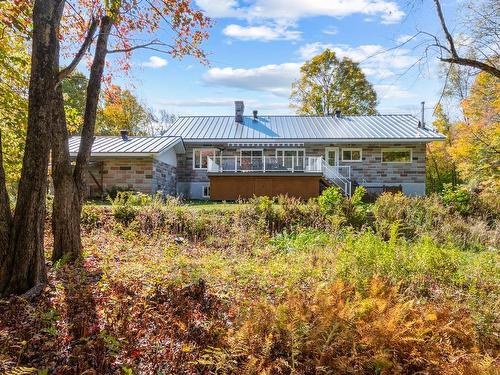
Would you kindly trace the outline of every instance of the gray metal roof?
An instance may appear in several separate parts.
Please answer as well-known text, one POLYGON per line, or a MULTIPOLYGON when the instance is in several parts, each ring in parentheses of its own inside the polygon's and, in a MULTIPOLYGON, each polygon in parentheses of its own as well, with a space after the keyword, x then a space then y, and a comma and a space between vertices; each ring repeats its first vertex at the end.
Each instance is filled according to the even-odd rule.
MULTIPOLYGON (((169 136, 148 137, 130 136, 125 140, 120 136, 97 136, 94 141, 92 148, 92 155, 107 154, 156 154, 175 146, 179 143, 183 144, 181 137, 169 136)), ((74 155, 78 153, 80 142, 80 136, 74 136, 69 139, 69 148, 70 154, 74 155)))
POLYGON ((392 140, 425 142, 444 139, 445 137, 431 129, 418 127, 419 120, 411 115, 344 116, 340 117, 328 116, 290 116, 260 116, 255 120, 250 116, 245 116, 242 123, 236 123, 234 116, 191 116, 181 117, 166 131, 165 135, 182 137, 184 141, 200 142, 204 140, 301 140, 314 142, 319 140, 346 141, 388 141, 392 140))

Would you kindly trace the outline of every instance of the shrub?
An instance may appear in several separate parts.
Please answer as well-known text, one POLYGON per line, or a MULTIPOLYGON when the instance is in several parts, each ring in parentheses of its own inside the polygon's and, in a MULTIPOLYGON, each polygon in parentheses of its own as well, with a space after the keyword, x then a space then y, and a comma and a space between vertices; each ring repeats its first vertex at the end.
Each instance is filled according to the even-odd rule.
POLYGON ((82 207, 81 220, 81 224, 89 229, 97 228, 102 226, 105 220, 106 213, 104 209, 100 206, 95 205, 91 204, 84 204, 82 207))
POLYGON ((473 204, 473 196, 471 192, 464 186, 454 186, 451 184, 443 184, 443 190, 441 193, 441 198, 445 204, 458 212, 463 215, 467 215, 472 212, 473 204))
POLYGON ((344 198, 340 188, 332 186, 324 190, 318 198, 318 203, 321 209, 324 214, 329 215, 337 214, 341 213, 342 205, 344 198))
POLYGON ((116 198, 112 199, 111 196, 109 199, 112 205, 112 213, 116 220, 125 224, 128 224, 134 220, 139 210, 139 208, 153 203, 153 198, 145 194, 139 193, 127 192, 123 191, 117 193, 116 198))

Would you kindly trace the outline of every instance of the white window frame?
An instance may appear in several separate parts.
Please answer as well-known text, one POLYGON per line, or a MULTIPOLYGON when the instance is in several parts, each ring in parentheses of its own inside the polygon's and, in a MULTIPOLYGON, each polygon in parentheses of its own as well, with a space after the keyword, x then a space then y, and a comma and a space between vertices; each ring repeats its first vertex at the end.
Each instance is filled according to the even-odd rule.
POLYGON ((284 152, 287 151, 295 151, 296 153, 295 158, 299 159, 298 158, 298 152, 301 151, 303 152, 303 164, 305 164, 306 155, 306 151, 305 148, 276 148, 275 151, 275 156, 278 161, 279 159, 278 152, 281 151, 283 151, 282 158, 281 162, 284 164, 284 152))
POLYGON ((410 148, 394 147, 392 148, 382 148, 381 151, 381 163, 386 164, 411 164, 413 161, 413 150, 410 148), (397 152, 408 151, 410 152, 410 156, 409 161, 384 161, 383 156, 384 152, 397 152))
POLYGON ((340 155, 340 151, 339 147, 326 147, 325 150, 325 162, 328 163, 328 158, 329 160, 328 153, 330 151, 335 151, 336 153, 336 158, 335 162, 336 162, 335 166, 337 166, 339 165, 340 155))
POLYGON ((357 163, 358 163, 363 161, 363 157, 362 148, 342 148, 340 152, 341 154, 341 158, 342 162, 357 163), (344 158, 344 151, 350 151, 351 153, 351 158, 352 156, 352 152, 355 151, 359 151, 360 155, 360 159, 359 160, 345 159, 344 158))
MULTIPOLYGON (((261 153, 260 159, 261 158, 263 158, 264 154, 264 149, 262 148, 244 148, 239 150, 240 158, 240 164, 243 157, 242 154, 242 152, 247 151, 260 151, 261 153)), ((251 156, 244 156, 247 157, 245 158, 250 157, 250 161, 253 162, 253 155, 249 155, 251 156)))
POLYGON ((210 185, 203 185, 202 188, 202 198, 210 198, 210 185), (206 193, 208 190, 208 194, 206 193))
POLYGON ((192 164, 193 170, 208 170, 208 165, 205 169, 205 167, 201 167, 202 163, 202 160, 201 155, 203 151, 212 151, 214 160, 216 157, 216 152, 219 151, 220 153, 221 158, 222 156, 222 151, 217 148, 193 148, 193 159, 192 164), (196 167, 196 152, 199 151, 200 153, 200 157, 199 161, 200 167, 196 167))

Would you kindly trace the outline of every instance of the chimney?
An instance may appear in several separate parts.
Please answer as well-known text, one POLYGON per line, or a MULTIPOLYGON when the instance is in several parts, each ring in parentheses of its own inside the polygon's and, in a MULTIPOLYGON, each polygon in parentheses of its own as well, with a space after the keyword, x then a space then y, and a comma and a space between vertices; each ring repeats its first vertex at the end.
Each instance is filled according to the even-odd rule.
POLYGON ((254 120, 257 120, 258 116, 258 112, 257 110, 253 110, 253 116, 254 120))
POLYGON ((418 127, 421 128, 425 128, 425 101, 422 101, 421 104, 421 121, 419 121, 419 123, 418 127))
POLYGON ((128 130, 120 130, 120 134, 123 140, 126 141, 128 140, 128 130))
POLYGON ((336 110, 335 113, 335 117, 340 118, 341 118, 341 110, 336 110))
POLYGON ((235 101, 235 121, 241 123, 243 122, 244 104, 244 102, 242 101, 235 101))

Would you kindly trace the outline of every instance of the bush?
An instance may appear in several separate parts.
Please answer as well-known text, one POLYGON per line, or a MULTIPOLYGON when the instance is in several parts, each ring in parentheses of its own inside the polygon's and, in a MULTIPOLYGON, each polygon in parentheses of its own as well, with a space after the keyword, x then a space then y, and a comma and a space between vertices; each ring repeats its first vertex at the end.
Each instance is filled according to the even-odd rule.
POLYGON ((82 208, 81 219, 81 224, 88 229, 92 229, 97 228, 102 226, 105 220, 106 213, 104 209, 100 206, 95 205, 91 204, 84 204, 82 208))
POLYGON ((109 199, 112 205, 112 213, 116 220, 124 224, 128 224, 134 220, 139 210, 139 207, 150 205, 153 203, 153 198, 145 194, 122 191, 117 193, 116 198, 112 199, 110 196, 109 199))
POLYGON ((443 184, 443 190, 441 193, 441 197, 444 203, 456 211, 463 215, 467 215, 471 213, 473 208, 473 196, 471 192, 464 186, 454 186, 451 184, 443 184))
POLYGON ((340 188, 332 186, 324 190, 318 198, 318 203, 321 209, 324 214, 329 215, 340 214, 342 211, 342 205, 344 198, 340 188))

